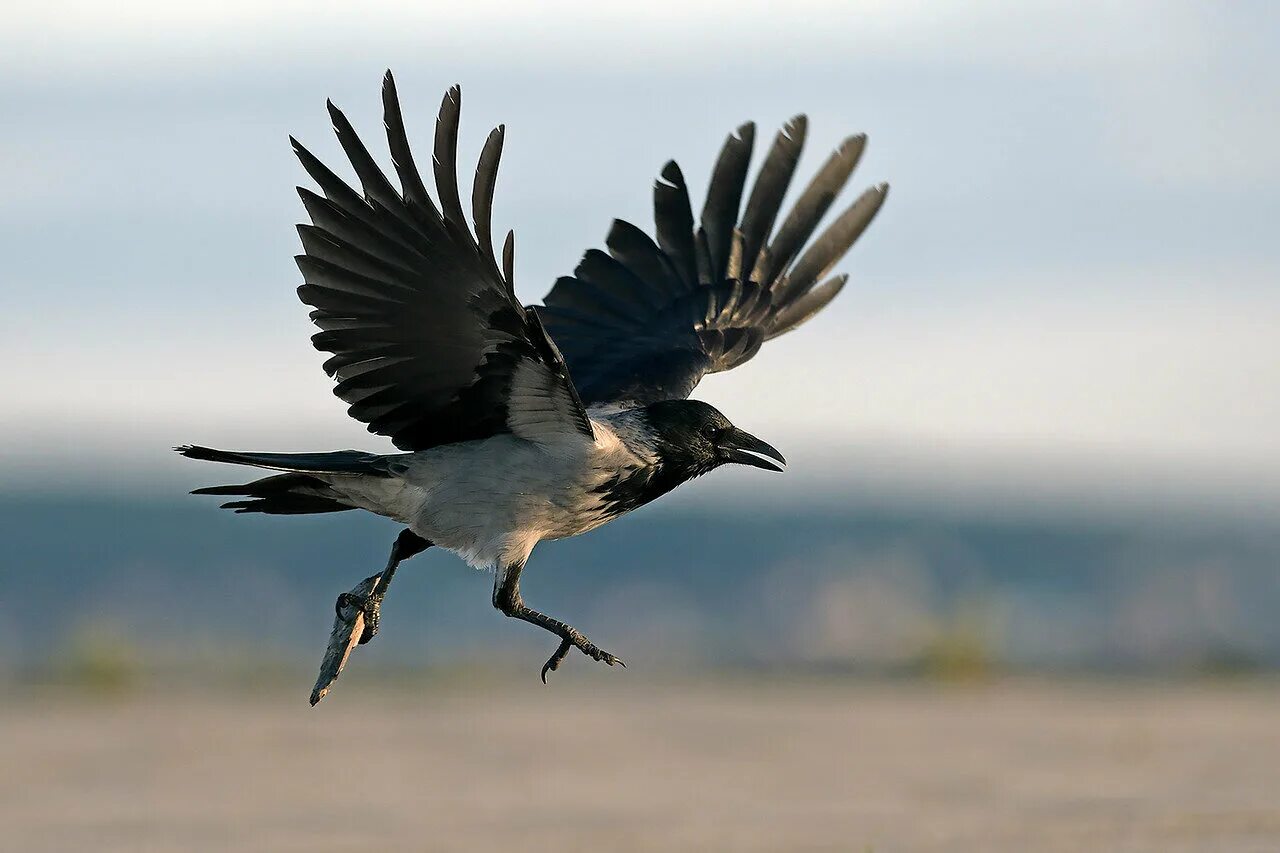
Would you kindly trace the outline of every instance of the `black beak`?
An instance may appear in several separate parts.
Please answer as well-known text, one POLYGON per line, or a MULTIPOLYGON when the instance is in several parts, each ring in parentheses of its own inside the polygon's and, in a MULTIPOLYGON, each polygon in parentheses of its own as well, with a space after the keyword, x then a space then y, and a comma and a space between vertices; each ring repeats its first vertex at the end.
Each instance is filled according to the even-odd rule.
POLYGON ((757 438, 737 428, 731 428, 718 442, 720 455, 729 462, 749 465, 771 471, 783 472, 786 460, 777 449, 757 438))

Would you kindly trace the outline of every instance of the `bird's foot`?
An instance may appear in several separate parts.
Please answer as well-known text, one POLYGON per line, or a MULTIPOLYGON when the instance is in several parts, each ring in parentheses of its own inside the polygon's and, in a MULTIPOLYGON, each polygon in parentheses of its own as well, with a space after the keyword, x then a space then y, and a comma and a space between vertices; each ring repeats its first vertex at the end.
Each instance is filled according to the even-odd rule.
POLYGON ((563 636, 562 642, 556 651, 544 665, 541 671, 541 679, 545 685, 547 673, 551 671, 555 671, 567 656, 571 649, 578 648, 582 653, 595 660, 606 663, 610 666, 619 665, 625 668, 623 660, 591 643, 584 635, 571 628, 569 633, 563 636))
POLYGON ((364 619, 364 628, 358 644, 368 644, 378 633, 380 621, 380 606, 382 602, 382 596, 364 595, 358 595, 348 592, 343 592, 337 598, 335 604, 335 611, 339 618, 348 619, 354 619, 354 613, 349 617, 344 611, 352 611, 363 614, 364 619))

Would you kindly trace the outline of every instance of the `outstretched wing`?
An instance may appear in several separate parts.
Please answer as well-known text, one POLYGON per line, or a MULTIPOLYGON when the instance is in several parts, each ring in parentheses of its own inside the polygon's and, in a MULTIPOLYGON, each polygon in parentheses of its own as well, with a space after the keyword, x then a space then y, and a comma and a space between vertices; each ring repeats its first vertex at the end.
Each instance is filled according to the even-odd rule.
POLYGON ((754 138, 754 124, 744 124, 728 137, 713 171, 705 203, 696 229, 685 180, 674 160, 666 165, 654 187, 656 241, 630 223, 616 219, 607 238, 608 252, 589 249, 572 276, 559 278, 538 311, 565 356, 584 404, 645 403, 688 396, 705 374, 730 369, 752 358, 764 342, 795 328, 826 306, 844 286, 846 274, 823 280, 869 224, 888 193, 886 183, 867 190, 811 243, 809 239, 848 179, 865 146, 865 135, 851 136, 838 147, 801 194, 775 234, 773 229, 803 146, 808 121, 802 114, 789 121, 776 137, 754 183, 740 219, 739 214, 754 138))
POLYGON ((384 117, 390 150, 401 188, 397 191, 378 167, 342 112, 328 104, 335 131, 363 189, 357 193, 293 139, 294 152, 324 194, 298 188, 312 224, 298 226, 305 253, 296 258, 305 282, 297 291, 320 330, 312 339, 316 348, 332 354, 323 367, 337 382, 335 394, 349 404, 349 414, 406 451, 509 433, 541 443, 573 430, 590 437, 593 431, 561 356, 534 313, 520 305, 513 294, 513 236, 508 234, 501 268, 491 245, 491 207, 503 136, 502 126, 490 133, 479 160, 471 199, 476 237, 468 230, 455 177, 461 90, 455 86, 445 94, 436 124, 433 166, 439 209, 427 194, 408 145, 393 78, 388 71, 383 84, 384 117))

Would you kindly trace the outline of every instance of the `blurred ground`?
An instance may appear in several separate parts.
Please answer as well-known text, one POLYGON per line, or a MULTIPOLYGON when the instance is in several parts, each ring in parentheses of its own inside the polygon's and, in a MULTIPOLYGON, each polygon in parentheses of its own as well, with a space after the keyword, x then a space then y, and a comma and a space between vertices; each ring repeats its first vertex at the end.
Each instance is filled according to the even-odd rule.
POLYGON ((1272 851, 1280 849, 1280 731, 1276 724, 1280 685, 1270 681, 1181 683, 1005 681, 969 686, 756 677, 647 683, 632 673, 583 671, 581 662, 546 689, 531 677, 508 681, 430 681, 369 689, 347 681, 317 710, 306 707, 304 678, 295 691, 145 692, 106 698, 75 692, 27 689, 0 700, 0 820, 6 845, 25 850, 339 850, 360 847, 443 850, 545 850, 1161 851, 1272 851))

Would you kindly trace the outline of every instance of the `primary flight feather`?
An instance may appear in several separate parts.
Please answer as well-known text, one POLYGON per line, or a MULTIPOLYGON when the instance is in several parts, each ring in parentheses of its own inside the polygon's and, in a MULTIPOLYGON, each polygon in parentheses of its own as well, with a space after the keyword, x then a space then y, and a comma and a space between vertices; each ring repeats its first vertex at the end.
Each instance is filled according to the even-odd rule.
MULTIPOLYGON (((830 272, 875 217, 888 191, 884 184, 868 189, 817 235, 818 227, 846 184, 866 145, 864 135, 846 138, 781 216, 808 130, 805 116, 794 117, 776 135, 748 193, 746 185, 756 128, 746 123, 728 137, 717 160, 697 222, 683 173, 670 161, 654 184, 654 235, 616 219, 602 250, 589 249, 572 275, 557 280, 541 306, 523 306, 513 293, 514 237, 508 232, 500 260, 493 247, 491 213, 505 128, 494 129, 483 147, 470 194, 471 224, 464 210, 456 166, 461 95, 457 86, 446 92, 436 119, 431 170, 436 200, 429 195, 409 144, 391 72, 383 81, 384 122, 399 189, 388 180, 341 111, 328 104, 334 129, 359 183, 356 191, 293 139, 294 152, 320 192, 298 188, 311 223, 297 226, 304 252, 296 259, 304 281, 297 294, 312 310, 314 347, 331 355, 323 364, 350 415, 391 440, 403 453, 238 453, 191 445, 178 448, 185 456, 284 471, 243 485, 202 488, 195 493, 239 496, 223 506, 241 512, 304 514, 363 509, 405 524, 387 564, 386 581, 400 561, 436 544, 496 573, 492 602, 500 611, 556 633, 561 643, 542 669, 543 680, 574 648, 607 664, 622 663, 571 626, 526 606, 520 593, 520 575, 536 543, 586 532, 726 462, 780 471, 786 462, 775 448, 739 429, 710 405, 687 399, 702 377, 749 361, 766 341, 796 328, 835 299, 848 277, 830 272)), ((365 643, 375 635, 385 583, 353 604, 365 613, 365 643)))

